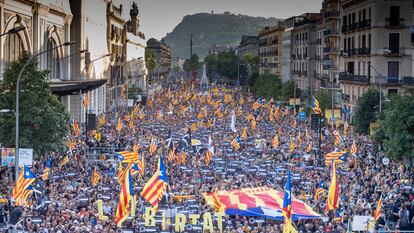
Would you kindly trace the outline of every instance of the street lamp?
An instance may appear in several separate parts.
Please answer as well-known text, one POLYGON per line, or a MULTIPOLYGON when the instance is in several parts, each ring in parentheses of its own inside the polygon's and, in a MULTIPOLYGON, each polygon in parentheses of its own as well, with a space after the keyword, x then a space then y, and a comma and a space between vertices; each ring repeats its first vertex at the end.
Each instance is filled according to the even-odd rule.
POLYGON ((21 25, 18 26, 13 28, 2 34, 0 34, 0 37, 8 34, 14 34, 25 29, 25 26, 21 25))
POLYGON ((16 107, 15 112, 16 118, 15 143, 15 154, 16 152, 15 161, 15 182, 17 182, 19 169, 18 163, 19 161, 19 100, 20 82, 23 72, 27 66, 33 62, 33 60, 41 55, 62 47, 71 46, 75 44, 76 42, 69 41, 64 43, 60 45, 49 49, 38 53, 31 56, 26 62, 21 69, 17 78, 16 85, 16 107))

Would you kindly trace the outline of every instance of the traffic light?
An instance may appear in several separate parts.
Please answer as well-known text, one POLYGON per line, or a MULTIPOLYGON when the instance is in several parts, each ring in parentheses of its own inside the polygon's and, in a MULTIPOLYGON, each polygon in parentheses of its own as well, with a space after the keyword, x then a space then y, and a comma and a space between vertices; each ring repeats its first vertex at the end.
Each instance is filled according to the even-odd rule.
POLYGON ((318 130, 319 128, 319 116, 320 118, 319 114, 311 114, 311 129, 314 130, 318 130))

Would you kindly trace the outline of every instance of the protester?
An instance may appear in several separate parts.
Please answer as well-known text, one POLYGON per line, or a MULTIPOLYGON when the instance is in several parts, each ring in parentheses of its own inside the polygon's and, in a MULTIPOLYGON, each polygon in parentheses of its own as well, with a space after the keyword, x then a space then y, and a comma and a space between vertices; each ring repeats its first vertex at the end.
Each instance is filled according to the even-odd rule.
MULTIPOLYGON (((34 186, 36 190, 29 199, 28 205, 23 208, 24 216, 15 228, 33 232, 116 232, 117 228, 114 219, 119 196, 118 167, 115 152, 133 150, 139 146, 138 153, 145 158, 145 175, 133 175, 133 182, 137 205, 136 216, 124 222, 123 228, 132 229, 136 232, 143 232, 143 214, 149 205, 139 194, 145 184, 157 169, 158 155, 162 155, 166 166, 168 179, 168 191, 158 208, 160 212, 166 209, 194 210, 197 214, 215 210, 204 200, 202 193, 214 191, 268 186, 279 191, 284 190, 287 163, 293 164, 292 172, 295 178, 292 185, 293 196, 303 201, 328 220, 316 219, 295 221, 296 228, 301 232, 344 232, 348 227, 347 223, 356 215, 373 216, 381 194, 384 201, 381 214, 375 229, 414 229, 413 169, 395 160, 386 165, 382 161, 385 156, 382 152, 375 151, 368 137, 356 134, 347 126, 332 127, 327 125, 322 128, 321 156, 318 152, 318 132, 311 130, 309 119, 302 121, 291 107, 279 106, 272 100, 263 101, 255 111, 252 107, 258 99, 242 90, 226 89, 226 86, 216 86, 203 94, 196 85, 176 82, 161 93, 156 93, 148 99, 147 103, 126 111, 110 112, 97 116, 99 125, 95 135, 91 132, 87 136, 73 129, 69 140, 72 148, 65 152, 37 155, 31 169, 37 176, 34 186), (324 155, 332 151, 350 151, 354 141, 358 152, 348 155, 345 162, 337 164, 337 172, 340 194, 340 207, 343 211, 343 219, 334 221, 336 212, 326 212, 326 198, 330 180, 330 166, 325 166, 324 155), (217 150, 208 165, 204 160, 209 136, 217 150), (241 149, 233 150, 231 143, 236 136, 241 137, 245 127, 248 137, 240 140, 241 149), (103 199, 103 212, 110 220, 99 220, 97 205, 98 199, 103 199), (42 179, 48 157, 53 160, 48 179, 42 179), (102 175, 97 185, 92 186, 92 175, 95 168, 102 175), (169 158, 168 140, 170 135, 175 147, 173 159, 169 158), (236 133, 232 131, 230 126, 232 110, 236 113, 236 133), (325 184, 325 191, 316 199, 315 194, 322 180, 325 184), (149 149, 151 139, 156 143, 156 152, 151 155, 149 149), (261 176, 248 169, 263 169, 267 176, 261 176), (272 146, 275 135, 279 136, 279 146, 272 146), (342 141, 335 143, 335 133, 340 133, 342 141), (200 140, 201 144, 191 145, 191 139, 200 140), (290 149, 292 142, 296 144, 296 148, 290 149), (67 163, 62 163, 66 157, 70 158, 67 163), (176 196, 191 196, 182 199, 176 196), (181 154, 185 150, 185 160, 181 154), (267 162, 269 166, 261 166, 267 162)), ((255 217, 253 222, 249 217, 237 216, 227 216, 225 225, 229 232, 282 232, 282 222, 255 217)), ((10 201, 14 179, 12 167, 1 167, 0 191, 10 201)), ((8 213, 9 218, 13 217, 13 203, 0 204, 3 213, 8 213)), ((312 112, 307 106, 303 106, 308 112, 312 112)))

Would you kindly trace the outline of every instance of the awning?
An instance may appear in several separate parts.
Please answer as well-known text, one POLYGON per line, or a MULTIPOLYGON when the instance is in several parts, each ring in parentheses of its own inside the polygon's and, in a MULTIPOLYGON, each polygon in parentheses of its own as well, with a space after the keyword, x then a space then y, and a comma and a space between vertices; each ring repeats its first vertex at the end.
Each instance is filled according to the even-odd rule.
POLYGON ((51 82, 50 85, 53 94, 61 96, 79 94, 79 92, 86 93, 90 91, 94 90, 100 87, 106 83, 106 79, 101 79, 97 80, 70 80, 51 82))

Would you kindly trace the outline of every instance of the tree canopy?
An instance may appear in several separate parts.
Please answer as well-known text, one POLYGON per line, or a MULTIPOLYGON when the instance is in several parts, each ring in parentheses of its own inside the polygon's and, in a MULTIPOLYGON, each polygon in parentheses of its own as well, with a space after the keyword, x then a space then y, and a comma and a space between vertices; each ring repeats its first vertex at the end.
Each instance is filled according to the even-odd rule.
POLYGON ((391 100, 384 111, 379 121, 380 125, 380 130, 385 138, 383 142, 385 152, 388 155, 395 158, 413 158, 414 156, 414 96, 402 96, 398 95, 391 98, 391 100))
POLYGON ((155 68, 157 64, 156 57, 155 59, 154 51, 151 49, 146 49, 145 52, 145 61, 146 67, 148 71, 148 74, 153 74, 155 68))
POLYGON ((370 123, 375 122, 377 113, 379 112, 379 102, 380 94, 379 90, 373 88, 369 88, 358 100, 357 107, 354 120, 355 120, 355 128, 358 133, 368 134, 369 130, 370 123))
MULTIPOLYGON (((19 115, 20 131, 19 129, 20 140, 19 144, 20 148, 33 148, 35 152, 40 153, 52 150, 57 150, 65 146, 66 137, 68 133, 68 126, 69 120, 68 115, 65 111, 63 106, 56 96, 52 94, 49 84, 47 80, 48 71, 42 71, 38 70, 38 63, 36 59, 26 67, 20 82, 20 96, 19 115)), ((19 73, 25 63, 29 58, 29 54, 25 54, 19 60, 12 62, 3 75, 3 79, 0 85, 0 109, 15 109, 16 81, 19 73)), ((15 147, 15 118, 14 114, 4 114, 0 116, 0 143, 5 147, 15 147)))

